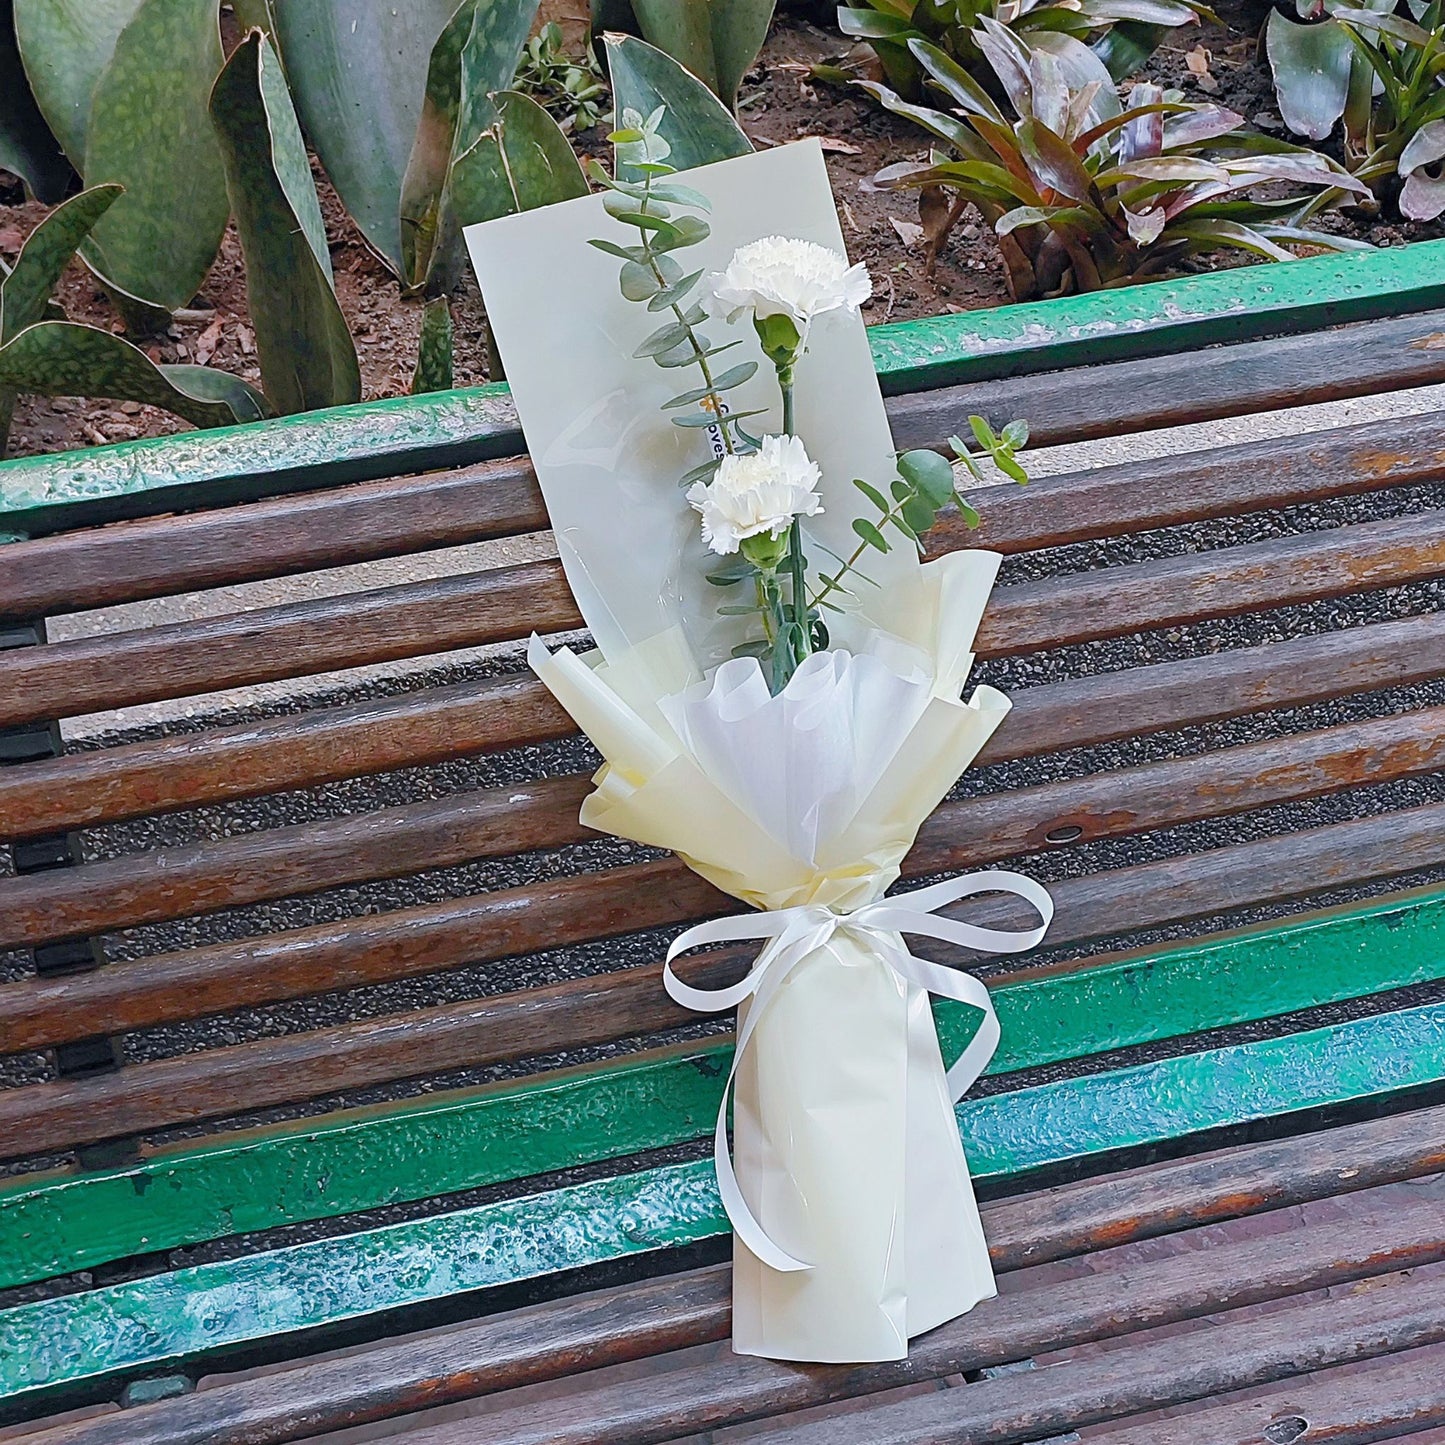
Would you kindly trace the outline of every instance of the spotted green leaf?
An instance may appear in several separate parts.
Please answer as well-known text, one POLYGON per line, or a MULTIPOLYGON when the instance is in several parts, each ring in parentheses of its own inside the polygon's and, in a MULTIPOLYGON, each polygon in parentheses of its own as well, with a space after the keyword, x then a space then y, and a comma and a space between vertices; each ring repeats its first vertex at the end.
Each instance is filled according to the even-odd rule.
POLYGON ((97 224, 82 248, 82 255, 102 279, 151 304, 172 311, 188 303, 200 287, 216 255, 229 211, 219 147, 208 120, 208 98, 223 61, 215 0, 143 0, 119 37, 92 95, 82 172, 89 186, 118 181, 126 193, 97 224))
POLYGON ((71 167, 36 103, 22 65, 14 24, 13 0, 0 0, 0 167, 22 178, 34 196, 50 205, 63 199, 72 175, 71 167))

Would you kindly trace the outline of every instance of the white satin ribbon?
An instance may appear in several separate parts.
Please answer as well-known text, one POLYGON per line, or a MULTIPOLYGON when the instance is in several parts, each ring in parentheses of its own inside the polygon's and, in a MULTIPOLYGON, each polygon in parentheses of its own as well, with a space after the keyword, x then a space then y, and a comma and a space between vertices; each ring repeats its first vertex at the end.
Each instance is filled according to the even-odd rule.
POLYGON ((670 997, 685 1008, 704 1013, 722 1012, 752 999, 739 1033, 718 1116, 714 1151, 719 1191, 728 1217, 739 1237, 760 1261, 786 1273, 811 1268, 775 1245, 752 1214, 738 1184, 727 1141, 727 1116, 737 1070, 761 1019, 794 966, 841 932, 867 943, 900 979, 930 992, 980 1009, 984 1017, 972 1040, 946 1075, 951 1098, 956 1103, 984 1070, 999 1044, 1000 1026, 986 986, 974 976, 912 956, 899 935, 927 936, 985 953, 1006 954, 1028 951, 1042 940, 1053 917, 1053 901, 1044 886, 1023 875, 1004 870, 988 870, 874 902, 846 915, 815 904, 713 920, 688 929, 673 941, 664 963, 663 982, 670 997), (719 990, 699 989, 685 983, 671 969, 680 954, 700 945, 747 940, 767 941, 750 971, 740 982, 719 990), (1038 927, 1020 931, 998 930, 936 916, 936 910, 967 896, 1000 891, 1025 899, 1042 919, 1038 927))

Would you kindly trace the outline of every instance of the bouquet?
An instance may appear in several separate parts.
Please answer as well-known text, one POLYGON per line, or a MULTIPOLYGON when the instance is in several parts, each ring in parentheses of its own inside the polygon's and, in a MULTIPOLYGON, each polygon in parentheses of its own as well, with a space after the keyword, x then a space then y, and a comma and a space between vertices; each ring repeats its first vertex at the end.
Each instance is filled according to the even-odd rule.
MULTIPOLYGON (((531 640, 528 661, 606 759, 580 815, 589 827, 664 849, 755 911, 694 926, 672 943, 663 978, 673 999, 701 1013, 738 1009, 737 1047, 714 1138, 719 1190, 735 1233, 733 1348, 777 1358, 845 1362, 903 1358, 910 1340, 996 1292, 953 1107, 997 1046, 998 1026, 985 986, 967 974, 913 956, 904 937, 921 935, 996 954, 1034 947, 1052 916, 1048 893, 1029 878, 994 870, 887 897, 919 827, 1005 716, 1008 699, 985 685, 963 700, 974 634, 999 566, 996 554, 968 549, 922 564, 919 539, 946 505, 969 510, 948 458, 922 450, 894 456, 858 310, 871 291, 865 267, 848 264, 816 143, 718 163, 675 178, 657 114, 627 114, 613 139, 630 180, 595 173, 606 193, 474 228, 467 236, 573 590, 599 646, 583 656, 531 640), (743 980, 719 991, 693 988, 672 967, 688 948, 741 939, 764 945, 743 980), (1011 933, 972 925, 939 911, 973 894, 1002 891, 1021 895, 1040 913, 1040 927, 1011 933), (980 1026, 962 1056, 946 1071, 931 1013, 930 994, 978 1009, 980 1026), (538 335, 537 299, 565 287, 567 336, 538 335), (610 285, 600 285, 599 258, 617 268, 610 285)), ((976 448, 1016 481, 1026 429, 971 420, 976 448)), ((953 438, 955 456, 976 475, 973 449, 953 438)))

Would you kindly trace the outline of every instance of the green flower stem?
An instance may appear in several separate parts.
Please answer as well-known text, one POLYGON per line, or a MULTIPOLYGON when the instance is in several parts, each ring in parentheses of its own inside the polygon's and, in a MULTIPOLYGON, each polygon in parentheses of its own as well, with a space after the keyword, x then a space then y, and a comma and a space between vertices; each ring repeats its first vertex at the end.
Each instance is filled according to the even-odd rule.
MULTIPOLYGON (((790 526, 789 545, 792 627, 788 645, 792 653, 792 666, 787 669, 789 677, 798 663, 812 653, 812 635, 808 620, 809 607, 806 583, 806 562, 804 557, 800 519, 795 516, 790 526)), ((793 360, 776 368, 782 397, 782 428, 785 435, 794 436, 793 360)))
MULTIPOLYGON (((680 305, 675 302, 669 308, 677 323, 685 330, 689 344, 708 391, 707 400, 712 402, 725 452, 730 455, 736 453, 737 447, 729 429, 732 424, 727 417, 725 405, 715 387, 714 378, 703 347, 699 343, 693 327, 686 319, 686 314, 680 305)), ((668 284, 657 262, 652 243, 653 232, 639 226, 639 239, 649 268, 661 288, 668 284)), ((641 214, 647 214, 651 198, 652 176, 648 174, 644 181, 644 196, 641 203, 641 214)))

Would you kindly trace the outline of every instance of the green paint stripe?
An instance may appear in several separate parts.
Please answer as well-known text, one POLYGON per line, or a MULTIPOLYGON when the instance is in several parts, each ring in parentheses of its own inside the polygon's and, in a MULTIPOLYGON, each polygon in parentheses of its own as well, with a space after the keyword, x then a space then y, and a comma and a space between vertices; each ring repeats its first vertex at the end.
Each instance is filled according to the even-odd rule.
MULTIPOLYGON (((1253 266, 1108 291, 870 328, 874 359, 885 391, 892 394, 1041 370, 1149 355, 1445 306, 1445 240, 1398 248, 1253 266)), ((522 444, 505 386, 498 385, 362 404, 236 427, 157 438, 0 463, 0 524, 34 535, 175 508, 207 506, 516 454, 522 444)))
POLYGON ((1247 267, 1045 301, 935 317, 872 330, 874 357, 886 392, 905 392, 1058 368, 1164 354, 1445 306, 1445 240, 1409 246, 1247 267))
MULTIPOLYGON (((336 1115, 158 1157, 141 1167, 12 1184, 0 1192, 0 1287, 21 1284, 143 1253, 532 1176, 702 1137, 712 1128, 730 1047, 677 1048, 604 1066, 429 1100, 336 1115)), ((1281 1014, 1445 975, 1445 888, 1136 956, 995 988, 1004 1041, 989 1072, 1000 1073, 1281 1014)), ((972 1033, 977 1014, 957 1004, 937 1008, 945 1054, 955 1057, 972 1033)))
MULTIPOLYGON (((711 1238, 725 1229, 708 1160, 621 1177, 174 1273, 17 1308, 0 1316, 0 1398, 35 1396, 123 1372, 174 1366, 199 1354, 504 1283, 711 1238)), ((1076 1159, 1309 1109, 1386 1096, 1445 1079, 1445 1005, 1430 1005, 1283 1038, 1249 1043, 965 1103, 957 1112, 976 1178, 1004 1178, 1067 1158, 1076 1159)))

